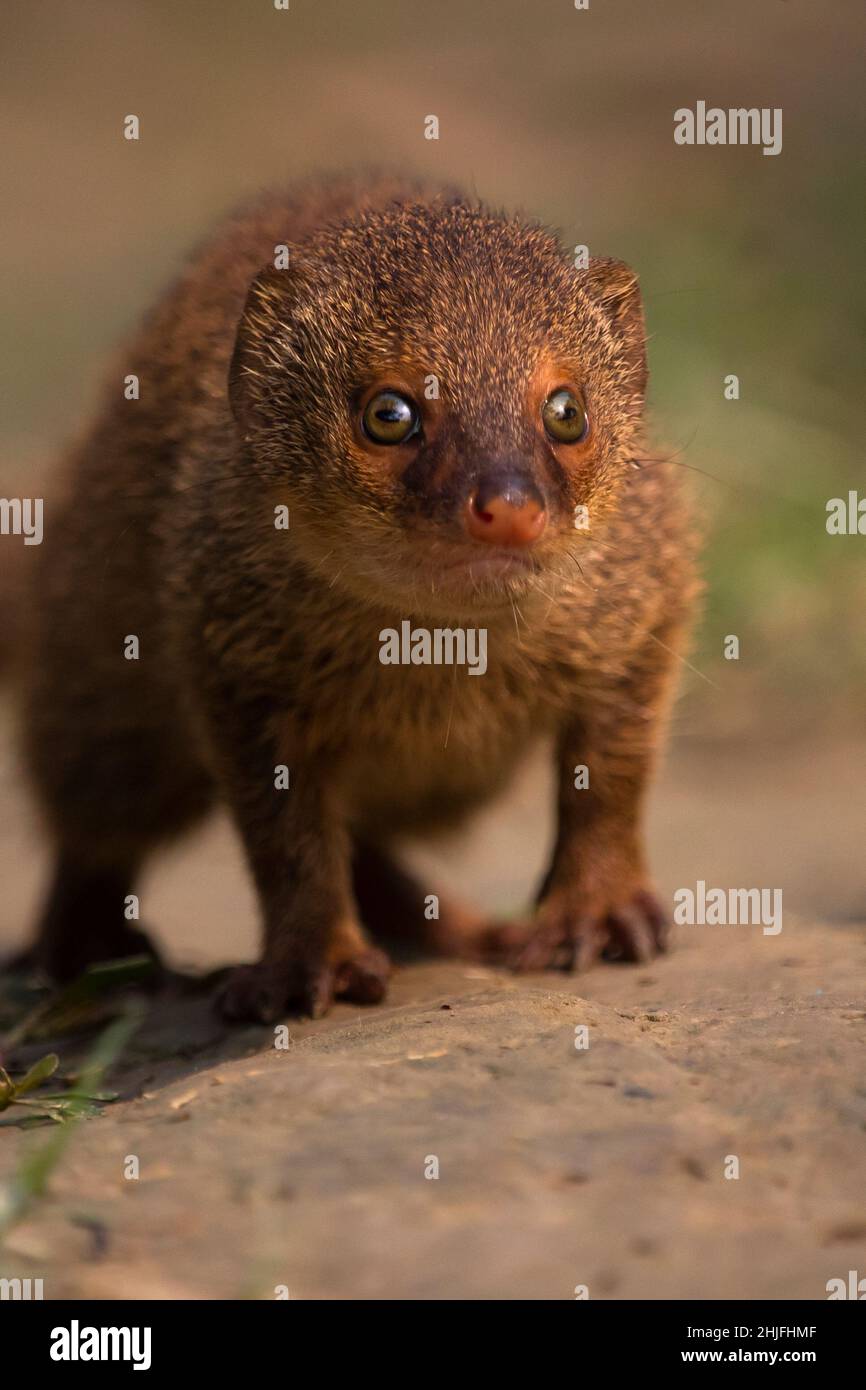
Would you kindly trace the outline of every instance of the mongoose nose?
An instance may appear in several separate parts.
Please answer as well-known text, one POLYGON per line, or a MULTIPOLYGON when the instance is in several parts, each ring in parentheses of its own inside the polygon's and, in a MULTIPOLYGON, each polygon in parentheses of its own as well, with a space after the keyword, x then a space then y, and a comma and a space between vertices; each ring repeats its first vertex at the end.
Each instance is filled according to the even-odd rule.
POLYGON ((467 530, 473 539, 503 547, 523 548, 532 545, 540 538, 545 528, 547 517, 543 498, 533 482, 520 476, 496 474, 481 479, 469 499, 466 514, 467 530))

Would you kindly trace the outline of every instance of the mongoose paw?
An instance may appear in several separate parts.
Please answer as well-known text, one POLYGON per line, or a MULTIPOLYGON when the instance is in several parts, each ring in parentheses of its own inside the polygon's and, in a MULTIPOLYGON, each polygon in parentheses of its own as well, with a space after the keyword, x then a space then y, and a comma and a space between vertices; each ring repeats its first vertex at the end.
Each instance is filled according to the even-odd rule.
POLYGON ((599 959, 645 963, 667 948, 668 924, 667 916, 655 896, 647 890, 641 889, 603 909, 588 912, 582 906, 572 907, 567 899, 556 897, 542 901, 528 927, 517 924, 505 924, 489 931, 484 942, 487 959, 509 964, 518 973, 551 969, 580 972, 587 970, 599 959))
POLYGON ((373 1004, 381 1002, 387 993, 387 987, 392 968, 390 960, 384 951, 374 947, 368 948, 332 967, 334 982, 334 998, 356 1003, 373 1004))
POLYGON ((384 999, 392 965, 383 951, 368 946, 348 959, 307 969, 279 970, 264 962, 236 967, 230 974, 217 999, 217 1007, 227 1021, 272 1023, 288 1014, 319 1018, 326 1014, 335 1000, 374 1005, 384 999))

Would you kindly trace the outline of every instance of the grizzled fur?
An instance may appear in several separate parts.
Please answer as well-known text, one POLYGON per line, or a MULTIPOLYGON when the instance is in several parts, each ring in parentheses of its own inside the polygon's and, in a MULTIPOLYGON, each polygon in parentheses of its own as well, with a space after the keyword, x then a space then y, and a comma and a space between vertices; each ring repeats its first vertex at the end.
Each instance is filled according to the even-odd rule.
POLYGON ((234 815, 259 892, 265 937, 261 963, 234 972, 222 1001, 229 1016, 274 1017, 291 1005, 319 1012, 335 994, 368 1001, 382 997, 389 966, 364 929, 423 926, 423 894, 386 856, 393 835, 451 823, 500 791, 530 744, 552 739, 559 767, 559 831, 535 917, 523 927, 498 930, 443 903, 437 945, 528 966, 587 965, 604 949, 642 960, 664 943, 664 919, 651 895, 642 854, 640 812, 694 588, 689 526, 670 467, 641 464, 645 367, 643 316, 634 275, 618 262, 600 260, 577 272, 546 229, 478 206, 455 193, 380 178, 319 184, 261 201, 224 224, 152 313, 118 365, 98 420, 70 460, 67 501, 48 515, 32 628, 25 720, 26 755, 56 843, 57 867, 34 956, 49 973, 68 976, 89 958, 139 949, 143 939, 123 921, 122 903, 147 855, 223 800, 234 815), (491 559, 467 538, 460 517, 474 481, 492 461, 519 469, 539 487, 550 522, 529 556, 491 559), (487 627, 488 673, 476 679, 457 667, 380 665, 378 633, 407 619, 416 626, 487 627), (373 448, 358 430, 359 400, 375 380, 402 387, 422 406, 428 426, 413 447, 373 448), (584 391, 592 427, 586 445, 554 446, 538 425, 543 395, 565 375, 584 391), (141 377, 140 401, 124 401, 120 381, 130 371, 141 377), (590 790, 574 790, 575 765, 589 765, 590 790), (140 660, 123 659, 126 635, 139 636, 140 660), (589 507, 590 531, 574 529, 575 506, 589 507), (289 766, 290 790, 274 789, 275 766, 289 766), (276 245, 290 245, 288 268, 273 269, 276 245), (289 507, 290 530, 273 525, 280 504, 289 507), (439 400, 424 396, 430 374, 439 380, 439 400))

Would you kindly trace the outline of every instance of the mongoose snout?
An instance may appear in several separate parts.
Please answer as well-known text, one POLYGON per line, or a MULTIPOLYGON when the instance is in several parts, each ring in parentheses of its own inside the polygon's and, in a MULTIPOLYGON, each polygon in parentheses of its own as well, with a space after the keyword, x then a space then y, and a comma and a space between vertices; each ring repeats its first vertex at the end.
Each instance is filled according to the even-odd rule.
POLYGON ((545 501, 539 489, 531 479, 515 471, 505 472, 491 472, 484 475, 470 496, 466 509, 466 526, 469 534, 475 541, 508 548, 521 548, 533 545, 541 536, 546 526, 547 516, 545 501))

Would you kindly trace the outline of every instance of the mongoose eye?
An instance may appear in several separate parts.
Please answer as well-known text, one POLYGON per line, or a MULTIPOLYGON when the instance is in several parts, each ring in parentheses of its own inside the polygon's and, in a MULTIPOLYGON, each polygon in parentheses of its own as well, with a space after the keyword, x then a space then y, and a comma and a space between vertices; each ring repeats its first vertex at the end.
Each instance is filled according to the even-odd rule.
POLYGON ((555 440, 562 443, 580 443, 588 436, 589 420, 585 407, 575 393, 565 387, 552 393, 545 401, 542 408, 542 417, 546 431, 555 440))
POLYGON ((414 403, 395 391, 382 391, 373 397, 363 411, 362 422, 364 430, 368 437, 380 444, 395 444, 404 443, 418 431, 420 424, 419 412, 414 403))

